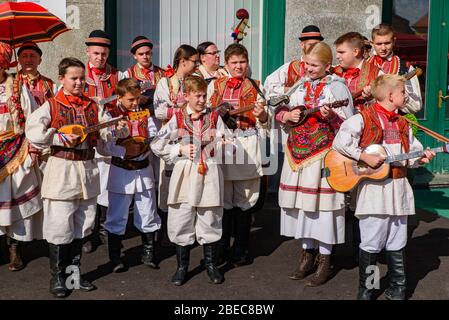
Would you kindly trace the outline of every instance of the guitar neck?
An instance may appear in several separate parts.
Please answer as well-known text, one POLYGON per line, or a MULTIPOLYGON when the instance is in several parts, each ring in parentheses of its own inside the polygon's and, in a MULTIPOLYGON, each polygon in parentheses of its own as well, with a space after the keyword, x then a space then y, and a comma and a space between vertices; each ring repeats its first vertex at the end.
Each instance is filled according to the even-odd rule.
MULTIPOLYGON (((388 156, 385 161, 385 163, 390 163, 398 161, 402 161, 417 158, 419 158, 424 155, 424 151, 418 151, 414 152, 392 156, 388 156)), ((442 146, 444 147, 439 147, 431 149, 430 150, 436 153, 447 152, 447 146, 442 146)))
POLYGON ((98 104, 100 105, 104 105, 114 101, 118 99, 118 95, 113 95, 111 96, 100 100, 98 104))
POLYGON ((320 106, 315 107, 306 110, 302 113, 306 116, 319 111, 323 107, 327 107, 334 108, 339 107, 339 105, 334 103, 327 103, 320 106))
POLYGON ((234 110, 229 111, 229 115, 235 115, 247 112, 248 111, 250 111, 254 109, 255 107, 255 105, 252 105, 248 106, 234 110))
POLYGON ((119 116, 108 121, 91 126, 86 128, 85 130, 86 134, 93 132, 95 132, 107 127, 108 127, 119 122, 119 121, 123 119, 123 116, 119 116))

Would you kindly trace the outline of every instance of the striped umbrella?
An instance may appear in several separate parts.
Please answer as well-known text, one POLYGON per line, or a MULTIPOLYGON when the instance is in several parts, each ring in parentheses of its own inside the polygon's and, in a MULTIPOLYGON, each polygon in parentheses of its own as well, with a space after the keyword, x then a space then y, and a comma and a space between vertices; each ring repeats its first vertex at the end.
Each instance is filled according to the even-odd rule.
POLYGON ((39 5, 29 2, 4 2, 0 4, 0 41, 6 42, 15 48, 20 47, 25 41, 42 42, 46 42, 51 41, 59 35, 69 30, 63 21, 58 18, 39 5))

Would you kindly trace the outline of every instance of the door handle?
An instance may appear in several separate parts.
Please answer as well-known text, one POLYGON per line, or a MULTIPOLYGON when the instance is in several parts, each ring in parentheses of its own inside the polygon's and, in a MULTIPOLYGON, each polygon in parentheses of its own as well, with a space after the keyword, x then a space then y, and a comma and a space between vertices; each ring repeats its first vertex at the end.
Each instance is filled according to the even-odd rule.
POLYGON ((442 91, 443 90, 439 90, 438 97, 438 108, 441 108, 443 103, 443 99, 445 101, 449 100, 449 95, 445 96, 443 96, 442 91))

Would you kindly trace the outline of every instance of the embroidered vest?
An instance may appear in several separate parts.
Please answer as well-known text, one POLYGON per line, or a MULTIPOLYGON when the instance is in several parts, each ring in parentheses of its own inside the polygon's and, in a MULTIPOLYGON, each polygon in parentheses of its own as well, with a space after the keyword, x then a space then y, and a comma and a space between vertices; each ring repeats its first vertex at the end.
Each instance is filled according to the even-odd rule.
MULTIPOLYGON (((107 63, 105 73, 101 76, 99 80, 101 84, 101 88, 99 91, 97 88, 94 79, 90 76, 88 72, 87 73, 85 85, 84 90, 84 94, 88 97, 92 97, 99 96, 99 94, 102 94, 101 98, 106 98, 111 96, 115 94, 116 86, 118 82, 119 71, 108 64, 107 63)), ((116 105, 116 101, 106 104, 107 111, 114 110, 116 105)))
MULTIPOLYGON (((221 77, 214 82, 214 92, 210 99, 213 109, 224 102, 229 102, 236 109, 252 105, 257 102, 257 91, 252 84, 250 80, 245 79, 239 87, 233 91, 225 85, 229 77, 221 77)), ((244 113, 237 116, 237 128, 246 129, 255 127, 256 123, 256 118, 251 110, 244 113)), ((256 80, 258 86, 260 82, 256 80)))
POLYGON ((294 85, 295 83, 305 75, 305 63, 299 60, 296 60, 291 62, 288 68, 287 81, 285 85, 286 87, 290 87, 294 85))
MULTIPOLYGON (((364 127, 360 139, 359 146, 364 149, 365 148, 372 144, 382 144, 384 139, 382 126, 378 114, 374 108, 371 106, 364 109, 361 113, 364 123, 364 127)), ((397 121, 400 137, 401 143, 403 147, 405 152, 408 153, 410 148, 409 141, 409 126, 407 121, 400 117, 397 121)))
MULTIPOLYGON (((60 90, 60 93, 54 98, 49 99, 50 106, 51 120, 50 127, 58 129, 66 125, 79 124, 88 127, 98 124, 98 107, 96 103, 86 97, 82 98, 88 100, 84 106, 71 106, 60 90)), ((93 132, 88 135, 88 141, 90 146, 95 146, 98 138, 98 132, 93 132)))

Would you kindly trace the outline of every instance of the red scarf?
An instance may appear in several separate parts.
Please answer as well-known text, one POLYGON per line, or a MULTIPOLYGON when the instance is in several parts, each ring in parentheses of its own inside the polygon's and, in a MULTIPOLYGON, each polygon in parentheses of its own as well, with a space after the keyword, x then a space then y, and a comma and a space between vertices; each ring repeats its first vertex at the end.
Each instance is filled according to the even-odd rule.
POLYGON ((377 101, 374 106, 375 111, 382 114, 386 116, 387 120, 390 122, 394 122, 398 120, 399 119, 399 115, 394 111, 390 111, 386 110, 382 105, 380 105, 377 101))
POLYGON ((168 65, 164 73, 165 77, 169 78, 171 77, 175 74, 175 70, 170 66, 172 65, 168 65))
POLYGON ((77 96, 70 95, 66 95, 66 97, 70 104, 78 106, 82 106, 84 103, 83 99, 77 96))
POLYGON ((242 84, 243 80, 244 79, 232 77, 227 80, 226 85, 227 87, 233 89, 237 89, 242 84))
POLYGON ((381 57, 377 55, 376 54, 373 58, 376 66, 379 68, 383 68, 382 67, 386 59, 384 59, 381 57))
POLYGON ((349 68, 344 71, 344 75, 343 75, 346 80, 352 79, 356 79, 359 75, 360 73, 360 69, 358 68, 349 68))

